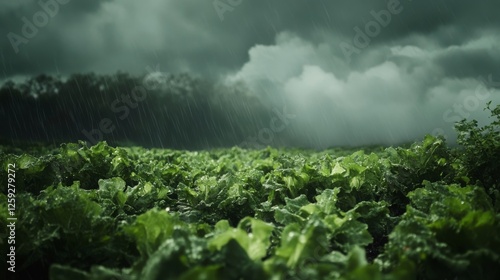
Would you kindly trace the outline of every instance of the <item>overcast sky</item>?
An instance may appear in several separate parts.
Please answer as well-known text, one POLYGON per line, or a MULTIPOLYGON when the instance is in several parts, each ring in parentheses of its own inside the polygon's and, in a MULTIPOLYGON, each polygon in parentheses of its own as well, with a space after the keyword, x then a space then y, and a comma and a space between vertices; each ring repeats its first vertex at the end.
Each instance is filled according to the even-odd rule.
POLYGON ((295 116, 281 137, 292 137, 295 144, 322 147, 334 145, 359 145, 373 143, 393 143, 421 138, 423 134, 439 131, 451 137, 452 122, 464 117, 478 118, 485 123, 487 115, 482 109, 488 100, 498 105, 500 98, 500 1, 432 0, 419 1, 403 0, 316 1, 296 0, 105 0, 40 0, 41 4, 49 2, 50 14, 44 19, 44 10, 36 0, 1 0, 0 5, 0 80, 46 73, 64 75, 83 72, 114 73, 119 70, 139 74, 148 66, 159 65, 161 71, 176 73, 185 72, 230 83, 242 82, 268 106, 282 109, 286 105, 289 112, 295 116))

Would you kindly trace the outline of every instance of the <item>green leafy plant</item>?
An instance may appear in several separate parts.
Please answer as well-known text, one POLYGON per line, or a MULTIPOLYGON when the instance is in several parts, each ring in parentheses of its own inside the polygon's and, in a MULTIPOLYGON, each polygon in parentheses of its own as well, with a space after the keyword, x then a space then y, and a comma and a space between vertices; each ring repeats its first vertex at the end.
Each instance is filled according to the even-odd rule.
POLYGON ((463 149, 459 158, 462 160, 463 164, 458 166, 462 176, 464 176, 466 181, 470 181, 476 184, 484 186, 490 196, 494 199, 498 211, 500 208, 500 112, 500 104, 493 108, 491 106, 491 102, 488 102, 486 109, 489 110, 493 119, 491 123, 481 127, 476 120, 467 121, 463 120, 456 124, 456 128, 458 132, 458 143, 462 145, 463 149))
MULTIPOLYGON (((84 142, 63 144, 58 148, 40 146, 22 151, 7 147, 0 149, 0 179, 6 183, 8 164, 16 164, 16 255, 18 274, 25 279, 301 279, 486 279, 499 279, 500 258, 499 165, 499 107, 490 109, 495 120, 482 128, 474 121, 457 123, 459 148, 450 148, 443 139, 430 136, 408 147, 386 148, 352 151, 332 149, 319 152, 282 149, 243 150, 239 148, 197 151, 182 151, 133 147, 112 147, 103 141, 91 147, 84 142)), ((0 203, 0 226, 6 228, 8 215, 7 206, 0 203)), ((0 246, 3 251, 8 246, 5 232, 0 232, 0 246)), ((7 201, 7 189, 3 184, 0 199, 7 201)))

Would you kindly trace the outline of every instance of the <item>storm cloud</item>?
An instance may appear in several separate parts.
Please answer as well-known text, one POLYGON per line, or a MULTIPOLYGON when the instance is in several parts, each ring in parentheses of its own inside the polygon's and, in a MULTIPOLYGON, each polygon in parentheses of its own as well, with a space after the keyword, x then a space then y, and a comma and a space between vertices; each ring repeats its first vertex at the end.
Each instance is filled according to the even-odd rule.
POLYGON ((281 143, 320 148, 337 145, 394 144, 421 138, 426 133, 444 134, 453 141, 453 122, 462 118, 475 118, 483 123, 488 122, 488 116, 482 109, 487 101, 500 102, 500 19, 497 15, 500 5, 499 1, 403 0, 370 1, 241 0, 237 1, 157 0, 137 1, 131 0, 87 1, 25 0, 21 1, 2 1, 0 8, 0 81, 44 73, 65 76, 73 73, 92 72, 105 74, 123 71, 135 74, 143 73, 146 65, 160 65, 161 71, 176 73, 184 72, 229 84, 242 83, 269 109, 287 107, 296 117, 284 131, 274 138, 281 143), (34 24, 35 16, 49 2, 58 3, 58 11, 25 42, 13 47, 12 34, 22 36, 26 19, 34 24))

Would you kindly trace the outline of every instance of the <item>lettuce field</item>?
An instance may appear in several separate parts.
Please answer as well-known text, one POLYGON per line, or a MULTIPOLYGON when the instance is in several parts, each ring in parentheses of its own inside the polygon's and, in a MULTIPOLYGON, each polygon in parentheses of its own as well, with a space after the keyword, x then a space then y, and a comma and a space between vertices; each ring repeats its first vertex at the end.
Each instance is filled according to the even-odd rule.
MULTIPOLYGON (((334 149, 319 151, 268 148, 260 150, 248 150, 237 148, 200 151, 186 151, 110 146, 104 142, 91 146, 83 142, 63 144, 59 147, 1 147, 1 188, 0 225, 7 230, 11 202, 15 202, 16 232, 15 244, 16 276, 20 279, 360 279, 500 279, 500 106, 491 110, 493 122, 481 127, 474 121, 457 122, 458 147, 450 147, 443 138, 428 136, 410 146, 348 150, 334 149), (11 180, 7 170, 15 169, 15 180, 11 180), (8 182, 15 185, 15 192, 7 191, 8 182)), ((4 230, 0 239, 2 252, 8 252, 8 232, 4 230)), ((2 262, 6 263, 8 256, 2 254, 2 262)))

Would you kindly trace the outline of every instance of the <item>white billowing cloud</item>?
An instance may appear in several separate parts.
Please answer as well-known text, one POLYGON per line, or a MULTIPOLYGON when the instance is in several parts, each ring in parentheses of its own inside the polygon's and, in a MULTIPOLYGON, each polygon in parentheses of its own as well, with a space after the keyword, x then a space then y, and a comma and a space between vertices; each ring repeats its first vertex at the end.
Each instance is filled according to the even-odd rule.
POLYGON ((297 75, 304 64, 313 61, 317 62, 316 52, 313 46, 299 38, 286 33, 283 33, 277 36, 276 45, 272 46, 257 45, 249 51, 250 63, 245 64, 237 74, 229 80, 238 80, 243 79, 249 82, 265 79, 276 82, 281 83, 285 81, 291 76, 297 75))
POLYGON ((318 145, 322 148, 335 145, 360 145, 374 143, 388 143, 401 141, 411 135, 413 130, 417 130, 420 134, 424 133, 419 127, 420 123, 414 121, 419 109, 416 105, 419 97, 413 94, 410 83, 405 83, 406 77, 402 76, 395 64, 391 62, 387 62, 361 73, 354 72, 344 81, 316 66, 306 66, 301 76, 292 78, 287 82, 284 90, 286 97, 297 116, 297 124, 303 134, 317 135, 314 146, 318 145))
POLYGON ((300 76, 290 78, 286 83, 284 87, 287 97, 297 102, 303 106, 306 106, 311 100, 310 95, 306 94, 306 92, 316 95, 317 98, 327 98, 332 101, 345 101, 347 96, 344 94, 345 84, 344 82, 338 79, 331 73, 327 73, 317 66, 305 65, 300 76))
POLYGON ((229 77, 227 81, 243 81, 258 94, 264 83, 273 83, 276 89, 271 93, 275 96, 264 96, 266 102, 278 108, 286 104, 290 112, 296 116, 282 137, 289 137, 290 144, 321 148, 343 145, 362 145, 378 143, 393 144, 421 139, 427 133, 442 132, 454 142, 453 121, 464 117, 475 118, 483 122, 487 122, 487 114, 482 110, 488 100, 500 101, 500 90, 490 88, 489 94, 478 95, 477 91, 482 82, 474 78, 459 79, 446 77, 429 58, 439 55, 439 50, 426 51, 414 46, 396 46, 391 49, 393 55, 402 56, 413 61, 412 65, 389 60, 360 71, 353 71, 343 78, 331 71, 335 67, 318 58, 327 51, 290 34, 279 35, 275 45, 269 46, 256 46, 250 50, 250 60, 242 67, 240 71, 229 77))
POLYGON ((329 48, 325 45, 315 45, 298 37, 293 34, 286 32, 277 34, 275 45, 256 45, 249 50, 249 61, 236 73, 228 77, 227 81, 232 82, 242 80, 250 84, 255 83, 259 83, 265 80, 280 84, 287 82, 289 78, 300 74, 304 65, 317 65, 327 69, 340 71, 341 72, 346 72, 347 68, 343 69, 339 69, 339 65, 345 65, 345 62, 341 59, 333 56, 329 48), (337 69, 331 69, 335 65, 337 69))

